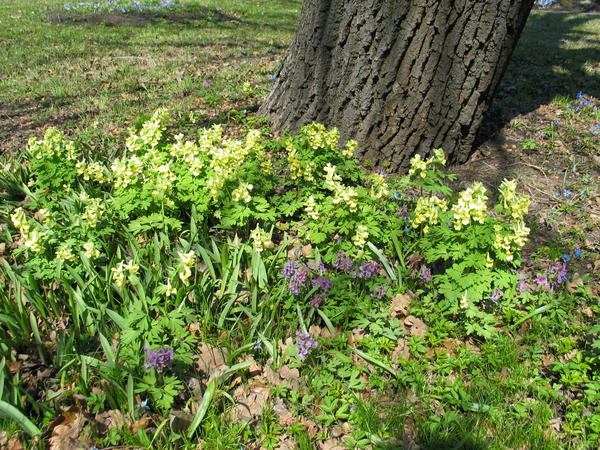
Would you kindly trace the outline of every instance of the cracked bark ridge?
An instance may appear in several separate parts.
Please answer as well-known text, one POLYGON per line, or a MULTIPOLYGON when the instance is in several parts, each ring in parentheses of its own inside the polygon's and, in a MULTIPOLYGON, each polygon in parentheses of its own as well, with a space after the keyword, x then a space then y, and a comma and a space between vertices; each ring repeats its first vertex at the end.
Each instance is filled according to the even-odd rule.
POLYGON ((498 86, 533 4, 533 0, 304 0, 297 33, 280 67, 273 89, 261 107, 261 113, 269 116, 275 132, 295 131, 302 125, 315 121, 340 128, 343 141, 353 138, 359 141, 358 156, 380 165, 388 161, 392 170, 405 170, 411 156, 417 153, 427 156, 434 148, 444 148, 452 162, 464 162, 471 152, 478 128, 498 86))

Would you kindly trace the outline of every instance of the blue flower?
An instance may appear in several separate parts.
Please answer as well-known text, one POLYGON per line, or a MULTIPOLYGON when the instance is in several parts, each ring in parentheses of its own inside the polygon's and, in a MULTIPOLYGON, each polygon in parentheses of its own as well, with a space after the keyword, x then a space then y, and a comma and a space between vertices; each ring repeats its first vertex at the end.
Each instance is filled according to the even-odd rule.
POLYGON ((578 99, 583 98, 583 92, 581 91, 580 90, 577 94, 576 98, 578 99))
POLYGON ((568 262, 570 260, 570 256, 566 253, 562 255, 562 258, 564 262, 568 262))
POLYGON ((270 80, 272 81, 277 79, 277 76, 276 75, 272 75, 269 77, 269 81, 270 80))
POLYGON ((410 231, 410 228, 407 226, 404 227, 404 232, 407 233, 411 232, 410 231))
POLYGON ((576 249, 575 251, 574 249, 573 255, 577 258, 579 258, 581 254, 581 250, 580 249, 576 249))
POLYGON ((558 120, 554 120, 554 125, 559 125, 560 123, 560 121, 558 120))
POLYGON ((564 197, 568 197, 572 195, 572 191, 567 189, 563 191, 563 195, 564 197))

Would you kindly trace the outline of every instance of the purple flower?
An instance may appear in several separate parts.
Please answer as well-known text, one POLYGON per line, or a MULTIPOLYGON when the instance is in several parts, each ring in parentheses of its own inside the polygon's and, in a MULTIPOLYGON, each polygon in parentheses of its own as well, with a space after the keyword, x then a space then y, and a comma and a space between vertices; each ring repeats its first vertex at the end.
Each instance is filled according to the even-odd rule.
POLYGON ((547 271, 548 275, 556 274, 556 279, 554 283, 553 287, 557 287, 564 282, 568 280, 568 265, 566 261, 563 261, 552 267, 547 271))
POLYGON ((318 294, 320 295, 317 295, 310 300, 311 305, 315 308, 319 308, 321 304, 325 303, 327 302, 327 298, 322 294, 318 294))
POLYGON ((387 294, 387 288, 385 285, 381 285, 373 291, 370 295, 373 298, 381 299, 384 298, 387 294))
POLYGON ((318 287, 324 291, 326 292, 332 288, 333 284, 330 278, 326 276, 320 276, 316 278, 312 281, 313 287, 318 287))
POLYGON ((203 81, 203 86, 206 88, 208 88, 212 81, 213 80, 207 79, 203 81))
POLYGON ((517 288, 517 289, 519 292, 523 292, 526 290, 527 286, 527 282, 525 278, 521 278, 518 283, 517 288))
POLYGON ((420 271, 420 276, 423 281, 428 283, 432 281, 432 274, 430 270, 424 265, 422 265, 420 271))
POLYGON ((292 294, 295 295, 299 295, 300 291, 300 287, 298 285, 295 281, 291 281, 289 285, 289 289, 292 294))
POLYGON ((356 275, 357 277, 365 280, 369 279, 378 274, 381 269, 381 265, 374 261, 370 261, 362 264, 358 269, 356 275))
POLYGON ((282 268, 281 273, 285 279, 291 279, 296 273, 299 268, 298 264, 293 260, 288 260, 284 265, 283 270, 282 268))
POLYGON ((348 257, 343 251, 339 251, 333 264, 334 268, 343 272, 347 273, 351 271, 353 266, 353 263, 350 257, 348 257))
POLYGON ((490 297, 490 300, 496 304, 503 295, 503 291, 499 289, 495 289, 492 293, 490 297))
POLYGON ((150 368, 154 367, 159 373, 173 361, 174 353, 172 349, 168 347, 163 347, 155 351, 151 350, 149 346, 145 346, 144 350, 147 356, 147 361, 145 365, 146 368, 150 368))
POLYGON ((310 351, 314 348, 318 348, 318 343, 307 333, 303 333, 297 332, 296 335, 297 339, 298 351, 298 357, 302 360, 304 360, 310 351))
POLYGON ((535 283, 540 287, 544 286, 550 289, 550 284, 548 280, 545 276, 539 275, 534 279, 534 283, 535 283))
POLYGON ((323 262, 319 262, 318 267, 317 269, 320 274, 323 274, 327 272, 327 269, 323 262))

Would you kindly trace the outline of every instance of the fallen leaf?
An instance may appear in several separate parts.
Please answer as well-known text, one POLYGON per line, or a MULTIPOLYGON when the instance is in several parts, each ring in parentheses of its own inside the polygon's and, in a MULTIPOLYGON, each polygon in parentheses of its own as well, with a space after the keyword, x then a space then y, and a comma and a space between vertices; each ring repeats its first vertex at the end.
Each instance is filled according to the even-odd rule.
POLYGON ((68 411, 64 413, 52 422, 50 426, 51 430, 51 436, 48 442, 50 450, 67 450, 84 449, 88 446, 83 442, 82 435, 86 419, 78 407, 71 407, 68 411))
POLYGON ((108 430, 112 430, 114 429, 119 430, 124 427, 125 421, 123 415, 120 410, 110 410, 100 414, 95 415, 95 420, 103 427, 108 430))
POLYGON ((219 348, 207 343, 201 343, 199 346, 200 354, 192 357, 196 364, 196 368, 208 378, 219 367, 224 365, 229 356, 226 348, 219 348))
POLYGON ((393 361, 397 361, 400 357, 404 359, 404 360, 408 360, 410 357, 410 351, 406 342, 404 339, 399 339, 396 346, 393 351, 391 356, 393 361))
POLYGON ((236 403, 236 405, 233 411, 233 420, 238 421, 242 420, 246 421, 261 416, 264 410, 266 403, 270 396, 270 388, 263 386, 251 386, 245 385, 237 388, 234 392, 233 397, 236 403))
POLYGON ((567 290, 571 293, 575 293, 579 287, 583 286, 584 282, 579 273, 575 273, 571 278, 571 279, 566 282, 566 286, 567 290))
POLYGON ((144 416, 130 425, 130 429, 133 434, 137 434, 138 430, 143 430, 150 424, 151 420, 148 416, 144 416))
POLYGON ((397 294, 391 299, 390 308, 393 317, 407 317, 408 313, 407 309, 413 298, 407 294, 397 294))
POLYGON ((424 336, 427 332, 428 329, 426 324, 421 320, 411 315, 404 320, 404 324, 409 330, 410 335, 415 336, 424 336))
POLYGON ((311 325, 308 330, 310 335, 316 338, 318 337, 327 338, 332 338, 336 336, 336 335, 331 333, 327 327, 320 327, 316 325, 311 325))
POLYGON ((318 448, 321 450, 342 450, 347 448, 345 444, 341 440, 337 439, 328 439, 328 440, 321 442, 318 443, 318 448))

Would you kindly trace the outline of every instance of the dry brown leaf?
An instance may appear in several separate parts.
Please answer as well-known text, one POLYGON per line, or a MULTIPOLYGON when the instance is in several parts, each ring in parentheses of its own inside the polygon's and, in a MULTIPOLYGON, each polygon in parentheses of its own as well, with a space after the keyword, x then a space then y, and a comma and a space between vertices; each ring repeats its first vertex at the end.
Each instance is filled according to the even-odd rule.
POLYGON ((328 440, 321 442, 318 443, 318 448, 321 450, 343 450, 347 448, 343 441, 338 439, 328 439, 328 440))
POLYGON ((311 325, 308 330, 310 335, 316 338, 320 337, 325 338, 331 338, 335 337, 336 334, 332 334, 327 327, 320 327, 315 325, 311 325))
POLYGON ((591 318, 594 316, 594 313, 590 307, 589 307, 582 309, 582 312, 586 317, 591 318))
POLYGON ((144 430, 151 422, 151 421, 150 417, 146 416, 144 416, 130 425, 130 429, 133 434, 136 434, 138 430, 144 430))
POLYGON ((404 326, 408 328, 408 332, 413 336, 422 336, 426 335, 428 329, 426 324, 420 319, 410 315, 404 321, 404 326))
POLYGON ((400 357, 401 357, 407 361, 410 357, 410 352, 405 340, 403 339, 399 339, 395 348, 392 353, 392 360, 397 362, 400 357))
POLYGON ((302 245, 301 252, 304 257, 308 257, 311 255, 312 251, 312 245, 308 244, 303 246, 302 245))
POLYGON ((4 255, 6 250, 6 244, 4 243, 0 243, 0 255, 4 255))
POLYGON ((24 450, 24 446, 23 445, 20 436, 17 434, 12 436, 8 443, 6 447, 6 450, 24 450))
POLYGON ((397 294, 391 299, 390 310, 393 317, 406 317, 408 314, 408 307, 413 298, 407 294, 397 294))
POLYGON ((86 444, 83 440, 82 435, 86 419, 78 407, 71 407, 68 411, 63 414, 53 421, 54 427, 51 423, 51 436, 48 442, 50 450, 68 450, 83 449, 87 448, 86 444))
POLYGON ((178 433, 183 433, 188 430, 194 418, 194 415, 182 411, 176 410, 171 410, 169 415, 170 421, 170 428, 173 432, 178 433))
POLYGON ((196 368, 207 377, 210 377, 213 371, 219 367, 224 365, 229 356, 226 348, 219 348, 207 343, 201 343, 199 346, 200 354, 193 357, 196 364, 196 368))
POLYGON ((244 385, 237 388, 234 392, 233 397, 236 403, 236 405, 233 411, 233 417, 234 421, 245 420, 249 420, 262 415, 265 406, 270 394, 270 388, 263 386, 252 386, 244 385))
POLYGON ((103 427, 108 430, 116 429, 119 430, 125 425, 125 420, 120 410, 110 410, 100 414, 95 415, 95 420, 103 427))
POLYGON ((579 273, 575 273, 571 278, 571 279, 566 282, 566 286, 567 290, 571 293, 575 293, 579 287, 584 285, 584 282, 579 273))
POLYGON ((19 361, 6 361, 6 366, 9 372, 12 374, 19 372, 19 371, 23 365, 23 362, 19 361))

